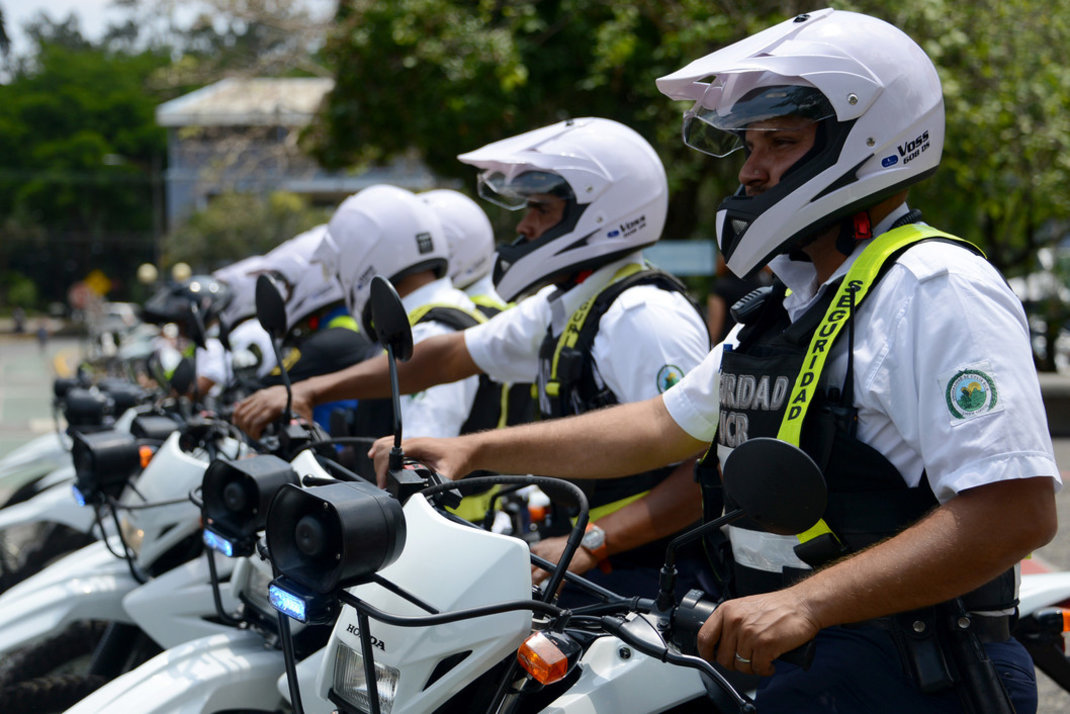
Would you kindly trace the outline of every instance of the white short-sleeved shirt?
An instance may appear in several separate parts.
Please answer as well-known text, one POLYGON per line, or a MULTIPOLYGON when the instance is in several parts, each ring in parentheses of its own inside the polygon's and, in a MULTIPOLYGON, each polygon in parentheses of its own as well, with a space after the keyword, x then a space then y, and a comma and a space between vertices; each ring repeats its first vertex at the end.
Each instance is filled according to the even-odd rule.
MULTIPOLYGON (((438 385, 412 395, 406 395, 401 398, 401 412, 405 437, 448 437, 457 436, 468 417, 476 396, 479 378, 475 376, 451 383, 438 385)), ((477 309, 464 292, 454 289, 447 278, 442 278, 419 288, 401 299, 407 313, 428 304, 444 304, 472 311, 477 309)), ((438 322, 428 321, 413 326, 413 341, 417 343, 432 336, 452 332, 453 328, 438 322)))
POLYGON ((234 355, 255 350, 261 355, 256 374, 258 378, 263 378, 270 374, 276 365, 276 360, 270 336, 257 320, 253 318, 240 323, 231 331, 229 339, 234 355))
MULTIPOLYGON (((617 298, 602 317, 592 347, 592 360, 603 380, 621 402, 639 401, 656 396, 701 362, 709 350, 707 331, 701 316, 682 295, 649 285, 640 285, 628 289, 617 298)), ((566 291, 548 286, 488 321, 465 332, 465 344, 473 360, 484 373, 500 382, 534 382, 539 370, 539 350, 550 328, 555 336, 560 335, 573 312, 610 282, 619 269, 630 263, 642 263, 641 253, 635 253, 598 269, 582 283, 566 291)))
POLYGON ((249 350, 254 344, 262 356, 256 372, 257 377, 263 378, 274 368, 276 361, 270 337, 256 319, 250 319, 242 322, 231 331, 228 338, 233 352, 227 352, 220 341, 214 337, 206 340, 206 348, 197 348, 195 354, 196 371, 198 376, 206 378, 213 382, 212 394, 218 394, 230 379, 233 373, 233 356, 249 350))
MULTIPOLYGON (((983 258, 947 242, 928 241, 907 250, 869 293, 855 315, 854 396, 858 411, 858 437, 887 457, 910 486, 917 486, 924 472, 941 504, 966 488, 1006 480, 1048 475, 1061 486, 1030 347, 1028 327, 1021 303, 995 269, 983 258), (959 400, 965 391, 977 397, 966 409, 959 400)), ((719 409, 719 371, 722 346, 664 396, 665 406, 678 425, 698 440, 712 441, 717 426, 719 409)), ((827 289, 828 282, 815 291, 813 266, 779 257, 770 266, 792 290, 784 305, 794 321, 827 289)), ((846 374, 848 334, 844 329, 825 366, 831 384, 842 384, 846 374)), ((876 235, 884 231, 907 209, 904 205, 877 226, 876 235)), ((863 244, 829 280, 842 276, 861 252, 863 244)))
POLYGON ((227 352, 218 338, 208 338, 206 342, 206 348, 197 347, 195 351, 195 368, 197 376, 211 380, 213 384, 210 394, 214 396, 221 392, 222 388, 225 384, 231 371, 230 356, 227 352))

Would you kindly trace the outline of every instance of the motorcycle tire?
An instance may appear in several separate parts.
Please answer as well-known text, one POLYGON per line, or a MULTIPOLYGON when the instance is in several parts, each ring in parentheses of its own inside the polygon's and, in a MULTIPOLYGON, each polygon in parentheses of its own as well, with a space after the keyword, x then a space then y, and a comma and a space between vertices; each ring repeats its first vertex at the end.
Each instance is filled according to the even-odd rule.
MULTIPOLYGON (((78 659, 92 654, 107 627, 105 622, 81 622, 72 623, 61 633, 11 653, 4 658, 0 670, 0 689, 57 674, 59 669, 70 665, 78 659)), ((0 705, 0 711, 8 711, 0 705)))
POLYGON ((10 685, 0 690, 0 710, 8 714, 49 714, 66 710, 106 683, 106 678, 94 675, 65 674, 39 678, 10 685))
POLYGON ((92 535, 61 524, 39 524, 40 532, 36 537, 23 539, 24 547, 9 547, 6 533, 0 531, 0 593, 38 573, 59 557, 66 555, 94 542, 96 538, 92 535))

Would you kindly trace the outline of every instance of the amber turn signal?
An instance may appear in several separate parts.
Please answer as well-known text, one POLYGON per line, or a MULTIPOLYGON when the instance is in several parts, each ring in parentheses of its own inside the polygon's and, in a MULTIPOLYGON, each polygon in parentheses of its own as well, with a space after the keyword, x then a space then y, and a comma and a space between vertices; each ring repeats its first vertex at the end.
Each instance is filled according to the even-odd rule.
POLYGON ((555 683, 564 678, 578 659, 580 648, 579 644, 563 633, 541 632, 531 634, 520 647, 517 656, 520 664, 534 680, 544 685, 555 683))

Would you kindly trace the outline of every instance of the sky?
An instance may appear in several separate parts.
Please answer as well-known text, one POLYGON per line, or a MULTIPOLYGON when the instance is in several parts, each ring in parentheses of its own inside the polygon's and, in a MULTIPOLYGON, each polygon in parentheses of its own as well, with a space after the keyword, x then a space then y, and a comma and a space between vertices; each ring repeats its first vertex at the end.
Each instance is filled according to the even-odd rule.
POLYGON ((77 14, 82 33, 89 38, 96 39, 102 35, 110 20, 118 21, 124 14, 111 9, 112 0, 0 0, 0 8, 4 10, 5 26, 13 44, 13 52, 20 53, 27 49, 27 41, 21 27, 36 17, 38 13, 43 11, 54 20, 60 20, 72 13, 77 14))
MULTIPOLYGON (((7 32, 12 41, 12 50, 16 55, 28 50, 28 41, 21 26, 34 19, 41 11, 58 21, 73 13, 78 17, 82 34, 91 40, 99 39, 109 24, 128 16, 128 11, 114 9, 112 0, 0 0, 0 7, 3 11, 7 32)), ((199 4, 194 0, 187 0, 177 3, 176 17, 180 22, 185 19, 191 20, 196 16, 199 4)), ((314 9, 317 14, 331 12, 336 5, 335 0, 298 0, 314 9)))

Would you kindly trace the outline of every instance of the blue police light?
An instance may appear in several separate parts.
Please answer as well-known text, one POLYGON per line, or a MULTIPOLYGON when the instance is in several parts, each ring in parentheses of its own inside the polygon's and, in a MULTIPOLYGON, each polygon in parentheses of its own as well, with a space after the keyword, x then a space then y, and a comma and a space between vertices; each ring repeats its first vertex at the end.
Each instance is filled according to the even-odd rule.
POLYGON ((273 607, 287 616, 300 622, 307 622, 307 603, 305 599, 284 589, 274 582, 269 587, 269 600, 273 607))
POLYGON ((202 538, 205 545, 223 554, 227 557, 234 557, 234 546, 228 539, 215 533, 208 529, 204 529, 202 538))
POLYGON ((82 493, 76 485, 72 485, 72 494, 74 499, 78 506, 83 507, 86 505, 86 499, 82 493))
POLYGON ((270 583, 268 590, 268 600, 274 608, 293 619, 306 624, 333 624, 341 606, 333 594, 323 595, 309 592, 301 585, 281 574, 270 583))

